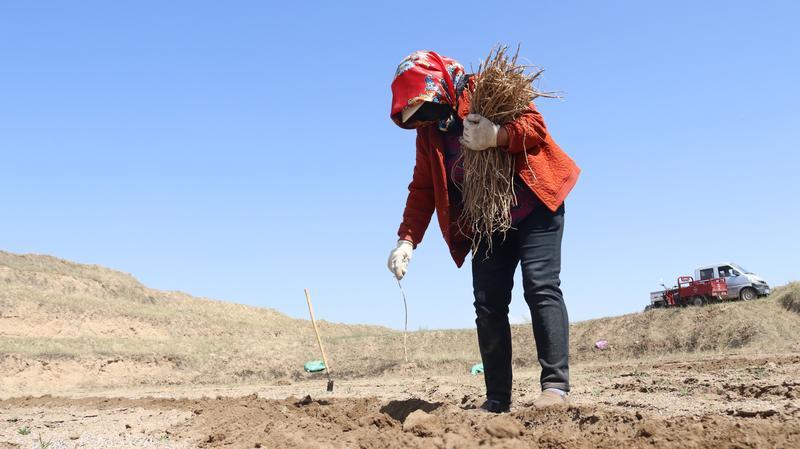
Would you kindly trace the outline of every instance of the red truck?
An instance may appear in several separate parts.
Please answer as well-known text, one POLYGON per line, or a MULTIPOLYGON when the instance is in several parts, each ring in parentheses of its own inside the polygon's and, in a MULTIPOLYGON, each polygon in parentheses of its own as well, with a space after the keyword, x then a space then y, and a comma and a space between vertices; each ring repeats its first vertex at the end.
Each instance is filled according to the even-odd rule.
POLYGON ((725 278, 715 278, 704 280, 695 280, 690 276, 680 276, 677 281, 677 286, 670 288, 664 286, 664 290, 650 293, 651 304, 644 309, 668 307, 685 306, 690 305, 701 306, 708 303, 721 301, 728 297, 728 290, 727 283, 725 278))

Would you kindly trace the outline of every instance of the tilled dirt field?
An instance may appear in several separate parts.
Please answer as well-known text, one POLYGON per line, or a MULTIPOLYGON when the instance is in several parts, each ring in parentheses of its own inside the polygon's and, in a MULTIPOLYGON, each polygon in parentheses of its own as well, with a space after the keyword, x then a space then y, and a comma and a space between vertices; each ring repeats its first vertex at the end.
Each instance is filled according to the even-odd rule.
POLYGON ((514 408, 510 414, 499 416, 482 414, 474 410, 481 400, 482 378, 465 375, 429 376, 410 364, 382 377, 337 381, 334 394, 324 392, 324 377, 286 385, 242 385, 238 386, 161 388, 66 393, 62 396, 14 397, 0 401, 0 448, 36 448, 50 441, 50 448, 154 447, 329 448, 461 448, 484 447, 510 448, 731 447, 800 448, 800 354, 741 355, 725 354, 669 360, 636 361, 610 364, 583 364, 574 367, 571 406, 562 409, 538 410, 529 405, 536 393, 533 371, 516 372, 514 408))

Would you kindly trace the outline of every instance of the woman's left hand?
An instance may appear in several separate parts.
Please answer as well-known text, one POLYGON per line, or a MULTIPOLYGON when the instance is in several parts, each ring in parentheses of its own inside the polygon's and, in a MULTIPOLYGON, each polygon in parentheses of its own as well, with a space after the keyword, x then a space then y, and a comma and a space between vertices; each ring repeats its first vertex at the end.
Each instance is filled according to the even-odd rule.
POLYGON ((498 146, 498 137, 501 127, 488 119, 478 114, 469 114, 462 123, 464 128, 461 143, 470 150, 479 151, 498 146))

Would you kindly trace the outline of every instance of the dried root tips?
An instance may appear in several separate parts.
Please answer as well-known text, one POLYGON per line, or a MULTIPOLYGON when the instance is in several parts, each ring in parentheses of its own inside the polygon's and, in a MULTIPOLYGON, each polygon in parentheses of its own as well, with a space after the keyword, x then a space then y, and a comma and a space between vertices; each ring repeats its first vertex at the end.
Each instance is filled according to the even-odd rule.
MULTIPOLYGON (((464 147, 463 152, 464 181, 461 187, 463 198, 463 211, 459 220, 461 231, 471 239, 473 257, 477 257, 478 248, 483 241, 487 242, 486 257, 492 251, 492 238, 494 234, 504 235, 511 227, 511 209, 516 203, 514 188, 515 164, 513 155, 494 147, 483 151, 473 151, 464 147)), ((482 115, 495 123, 503 125, 516 119, 525 111, 532 100, 538 96, 555 97, 554 93, 537 92, 532 83, 543 73, 541 69, 526 73, 531 66, 517 65, 519 46, 512 58, 507 55, 507 46, 499 46, 491 51, 486 60, 481 63, 475 78, 475 86, 471 94, 470 112, 482 115)))

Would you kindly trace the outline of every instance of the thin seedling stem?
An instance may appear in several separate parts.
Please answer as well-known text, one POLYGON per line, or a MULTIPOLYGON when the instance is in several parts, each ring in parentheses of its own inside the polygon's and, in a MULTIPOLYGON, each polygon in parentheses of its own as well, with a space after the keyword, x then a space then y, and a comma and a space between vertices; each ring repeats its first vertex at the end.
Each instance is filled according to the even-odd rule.
POLYGON ((399 279, 396 280, 400 289, 403 300, 405 313, 404 326, 403 344, 404 352, 404 357, 405 363, 408 363, 407 337, 408 313, 407 302, 403 287, 399 279))

